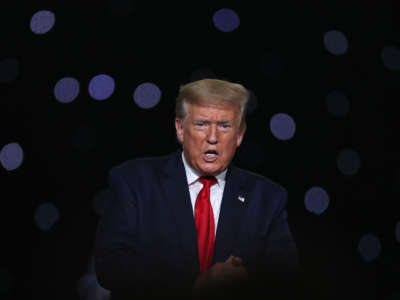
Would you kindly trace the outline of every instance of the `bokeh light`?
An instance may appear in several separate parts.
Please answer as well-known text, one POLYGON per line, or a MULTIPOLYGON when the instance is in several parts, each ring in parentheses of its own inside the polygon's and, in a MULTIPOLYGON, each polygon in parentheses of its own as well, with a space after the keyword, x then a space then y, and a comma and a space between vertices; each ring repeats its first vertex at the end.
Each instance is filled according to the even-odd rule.
POLYGON ((395 227, 395 237, 398 243, 399 242, 400 244, 400 221, 398 221, 395 227))
POLYGON ((258 101, 257 97, 253 91, 252 90, 248 90, 249 94, 249 97, 248 102, 246 108, 246 114, 251 114, 255 112, 257 110, 258 106, 258 101))
POLYGON ((72 144, 77 151, 83 153, 89 152, 93 150, 96 144, 97 137, 96 130, 93 128, 85 124, 84 124, 77 128, 73 136, 72 137, 72 144))
POLYGON ((105 74, 101 74, 94 76, 89 83, 89 93, 92 98, 96 100, 103 100, 107 99, 113 94, 115 87, 115 83, 114 79, 110 76, 105 74))
POLYGON ((75 100, 79 93, 80 89, 79 81, 77 79, 70 77, 66 77, 61 79, 56 83, 54 90, 54 93, 55 97, 59 102, 64 103, 69 103, 75 100))
POLYGON ((30 23, 30 27, 33 33, 38 34, 44 34, 50 31, 53 27, 55 23, 55 16, 53 12, 46 10, 42 10, 37 12, 32 16, 30 23))
POLYGON ((271 119, 270 124, 270 129, 272 133, 277 139, 282 140, 287 140, 292 139, 294 135, 296 130, 296 125, 294 121, 288 114, 283 113, 279 113, 274 115, 271 119))
POLYGON ((382 49, 381 56, 384 66, 388 69, 392 71, 396 71, 400 70, 400 49, 396 47, 392 46, 387 46, 382 49))
POLYGON ((326 96, 326 107, 328 112, 332 115, 338 117, 342 117, 346 116, 349 112, 350 108, 350 104, 348 99, 346 95, 342 92, 337 90, 335 90, 331 92, 326 96))
POLYGON ((358 248, 361 258, 366 262, 371 262, 374 260, 380 255, 381 251, 381 243, 379 239, 373 234, 366 234, 360 239, 358 248))
POLYGON ((262 55, 259 59, 259 67, 261 72, 267 77, 273 79, 279 79, 281 75, 282 71, 282 66, 280 57, 276 55, 273 55, 269 53, 262 55))
POLYGON ((327 192, 321 187, 317 186, 313 186, 315 187, 312 187, 306 192, 304 200, 305 206, 308 211, 317 215, 321 215, 324 211, 325 212, 329 205, 329 196, 327 192))
POLYGON ((324 44, 328 52, 334 55, 341 55, 345 54, 348 50, 348 41, 346 37, 342 32, 334 30, 332 30, 325 33, 324 36, 323 41, 324 39, 324 44))
POLYGON ((152 83, 146 82, 147 83, 140 84, 135 90, 133 96, 135 102, 140 108, 147 109, 153 108, 155 106, 159 103, 161 96, 161 91, 158 87, 158 86, 152 83))
POLYGON ((60 217, 59 211, 55 205, 51 203, 42 203, 35 211, 34 220, 36 225, 43 231, 50 231, 51 229, 55 224, 55 223, 59 221, 60 217))
POLYGON ((339 170, 343 175, 350 176, 357 174, 360 168, 361 164, 361 162, 359 154, 355 151, 351 149, 342 149, 344 150, 340 151, 337 157, 337 166, 339 170))
POLYGON ((240 19, 237 13, 231 9, 227 8, 222 8, 215 12, 213 16, 213 22, 217 29, 218 29, 223 32, 231 32, 238 28, 240 24, 240 19))
POLYGON ((19 73, 19 63, 17 59, 15 58, 6 58, 0 61, 0 82, 7 83, 14 81, 17 77, 19 73))
POLYGON ((0 152, 0 162, 5 169, 9 171, 15 170, 15 169, 19 168, 23 161, 24 155, 23 151, 21 147, 18 143, 12 143, 8 144, 4 146, 0 152))

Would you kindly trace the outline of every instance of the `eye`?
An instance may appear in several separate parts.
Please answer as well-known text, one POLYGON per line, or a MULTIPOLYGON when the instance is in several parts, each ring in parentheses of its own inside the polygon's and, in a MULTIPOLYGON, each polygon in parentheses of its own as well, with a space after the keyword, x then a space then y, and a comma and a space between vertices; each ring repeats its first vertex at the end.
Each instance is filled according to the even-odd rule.
POLYGON ((222 129, 227 129, 232 127, 232 125, 228 123, 223 123, 219 125, 221 126, 220 127, 224 128, 222 129))

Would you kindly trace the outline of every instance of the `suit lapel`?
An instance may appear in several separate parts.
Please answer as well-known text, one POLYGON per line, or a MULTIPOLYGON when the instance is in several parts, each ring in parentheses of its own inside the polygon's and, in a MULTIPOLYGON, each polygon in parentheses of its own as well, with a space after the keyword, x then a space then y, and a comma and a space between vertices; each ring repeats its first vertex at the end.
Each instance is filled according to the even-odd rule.
POLYGON ((226 180, 218 224, 215 242, 213 261, 213 263, 218 262, 225 261, 232 253, 235 241, 239 232, 240 225, 241 225, 245 209, 246 203, 239 200, 239 196, 243 196, 242 191, 243 180, 239 172, 235 167, 231 167, 227 173, 226 180))
POLYGON ((179 150, 168 160, 163 171, 164 175, 161 178, 161 184, 165 194, 170 211, 176 224, 178 234, 182 247, 183 254, 188 267, 192 269, 193 272, 197 272, 199 268, 196 231, 186 176, 186 175, 181 157, 181 153, 179 150))

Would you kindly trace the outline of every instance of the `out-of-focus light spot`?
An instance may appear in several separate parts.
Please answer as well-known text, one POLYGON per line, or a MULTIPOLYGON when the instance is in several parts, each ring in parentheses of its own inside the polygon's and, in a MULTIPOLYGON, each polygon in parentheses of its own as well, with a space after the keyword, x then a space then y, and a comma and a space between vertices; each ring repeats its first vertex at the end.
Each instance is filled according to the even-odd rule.
POLYGON ((14 81, 17 77, 19 72, 19 63, 17 59, 15 58, 6 58, 0 61, 0 82, 7 83, 14 81))
POLYGON ((360 239, 358 248, 361 258, 366 262, 370 262, 374 260, 380 255, 381 249, 381 244, 379 239, 373 234, 366 234, 360 239))
POLYGON ((38 34, 44 34, 51 30, 53 27, 55 23, 55 14, 50 11, 46 10, 42 10, 35 13, 32 17, 30 23, 30 27, 33 33, 38 34))
POLYGON ((274 79, 279 79, 281 75, 282 69, 281 61, 279 56, 273 55, 268 53, 266 54, 265 54, 259 58, 259 67, 261 72, 268 77, 274 79))
POLYGON ((12 290, 13 286, 13 278, 9 272, 5 269, 0 269, 0 292, 2 295, 6 294, 12 290))
POLYGON ((34 217, 35 222, 38 227, 43 231, 50 231, 51 229, 54 225, 60 218, 59 212, 57 208, 51 203, 43 203, 36 209, 34 217))
POLYGON ((152 108, 158 104, 160 100, 161 96, 161 90, 155 84, 151 83, 143 83, 138 86, 135 90, 133 96, 135 102, 140 108, 147 109, 152 108))
POLYGON ((78 128, 72 138, 72 143, 75 149, 80 152, 84 153, 89 152, 94 149, 96 142, 97 139, 96 134, 96 130, 86 125, 82 125, 82 126, 78 128))
POLYGON ((113 195, 110 189, 103 189, 96 193, 93 199, 93 208, 96 214, 100 216, 102 216, 106 205, 108 202, 112 201, 113 195))
POLYGON ((395 71, 396 71, 400 70, 400 49, 396 47, 390 46, 382 48, 381 56, 384 66, 390 70, 395 71))
POLYGON ((104 74, 101 74, 94 76, 89 83, 89 92, 90 96, 96 100, 104 100, 108 98, 113 94, 115 87, 115 82, 113 78, 108 75, 104 74))
POLYGON ((78 81, 74 78, 68 77, 67 77, 60 79, 56 84, 54 90, 54 94, 57 100, 62 103, 69 103, 75 100, 78 95, 80 90, 80 86, 78 81))
POLYGON ((355 151, 351 149, 345 149, 341 151, 340 151, 337 158, 337 166, 339 170, 343 175, 350 176, 354 175, 359 171, 361 163, 359 154, 355 151))
POLYGON ((339 91, 333 91, 327 95, 326 100, 326 106, 328 111, 331 115, 339 117, 343 117, 345 116, 349 113, 350 107, 349 101, 346 95, 343 93, 339 91))
POLYGON ((15 170, 15 169, 19 168, 23 161, 23 157, 24 157, 23 151, 21 147, 18 143, 10 143, 6 145, 5 145, 0 152, 0 162, 5 169, 9 171, 15 170))
POLYGON ((207 67, 202 67, 204 68, 200 68, 193 71, 190 76, 190 82, 208 78, 217 78, 212 69, 207 67))
POLYGON ((397 242, 399 242, 400 244, 400 221, 398 222, 397 223, 395 227, 395 235, 397 242))
POLYGON ((329 52, 334 55, 342 55, 346 53, 348 49, 348 41, 346 37, 342 32, 334 30, 330 31, 329 31, 324 34, 324 42, 325 46, 328 51, 329 52))
POLYGON ((279 113, 274 115, 271 119, 270 124, 270 129, 273 135, 278 139, 283 140, 287 140, 291 139, 294 135, 296 130, 296 126, 294 120, 287 114, 283 113, 279 113))
POLYGON ((231 9, 227 8, 222 8, 214 13, 213 18, 213 22, 217 29, 224 32, 231 32, 235 30, 240 24, 240 19, 237 13, 231 9))
POLYGON ((316 186, 311 188, 306 192, 304 201, 306 209, 310 212, 315 214, 320 215, 328 208, 329 204, 329 196, 327 192, 321 187, 316 186))
POLYGON ((119 16, 127 16, 131 14, 133 10, 134 6, 134 1, 132 0, 109 0, 108 2, 109 10, 110 8, 112 14, 119 16))

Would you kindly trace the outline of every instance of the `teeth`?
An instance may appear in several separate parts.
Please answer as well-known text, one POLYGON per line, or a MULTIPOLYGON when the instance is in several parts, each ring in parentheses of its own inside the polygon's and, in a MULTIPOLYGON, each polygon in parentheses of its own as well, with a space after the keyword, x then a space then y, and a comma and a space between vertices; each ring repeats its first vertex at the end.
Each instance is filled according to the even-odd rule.
POLYGON ((214 153, 206 153, 206 156, 209 157, 213 157, 218 156, 214 153))

